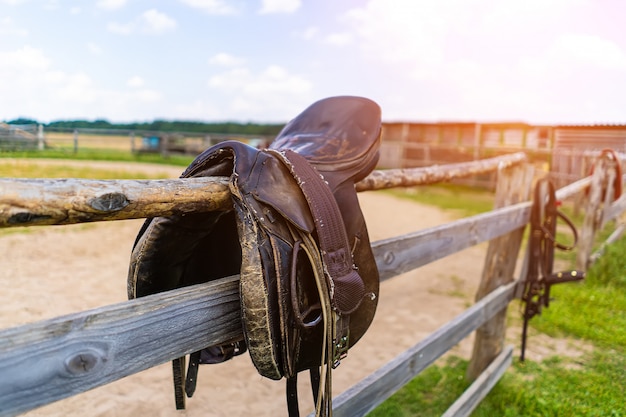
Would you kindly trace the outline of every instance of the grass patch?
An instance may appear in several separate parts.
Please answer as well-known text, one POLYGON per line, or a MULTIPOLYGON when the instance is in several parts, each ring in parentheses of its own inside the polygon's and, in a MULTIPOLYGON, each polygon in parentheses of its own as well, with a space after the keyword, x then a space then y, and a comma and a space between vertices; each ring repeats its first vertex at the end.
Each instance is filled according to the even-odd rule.
POLYGON ((389 190, 388 192, 401 198, 404 198, 424 204, 432 205, 451 212, 459 217, 466 217, 486 212, 493 210, 494 200, 495 197, 493 192, 455 184, 444 183, 442 184, 414 187, 403 189, 389 190))
MULTIPOLYGON (((473 412, 472 417, 506 416, 510 417, 527 416, 625 416, 622 394, 626 386, 626 358, 616 352, 595 352, 586 356, 583 370, 570 367, 567 359, 551 358, 540 363, 530 362, 521 363, 516 360, 488 395, 473 412)), ((464 379, 469 361, 455 357, 448 357, 441 365, 431 366, 392 397, 370 413, 370 417, 433 417, 442 415, 454 401, 461 395, 470 384, 464 379)))
POLYGON ((161 154, 155 153, 132 153, 128 151, 111 149, 80 148, 75 154, 71 149, 57 148, 53 148, 40 151, 36 150, 28 151, 18 151, 0 152, 0 158, 41 158, 64 159, 85 160, 108 161, 145 162, 181 166, 187 166, 193 161, 194 157, 174 154, 164 158, 161 154))
POLYGON ((89 167, 63 166, 53 165, 43 165, 31 160, 18 160, 13 163, 4 163, 0 159, 0 177, 9 178, 73 178, 96 179, 139 179, 162 178, 167 178, 167 174, 148 175, 144 173, 125 170, 121 170, 89 167))
MULTIPOLYGON (((531 327, 555 337, 566 336, 592 344, 594 349, 580 357, 552 356, 540 362, 528 360, 522 364, 515 358, 513 365, 473 413, 473 417, 504 416, 626 416, 626 407, 623 394, 626 390, 626 303, 626 237, 607 247, 605 254, 590 269, 584 282, 577 284, 566 284, 554 287, 552 293, 554 300, 548 309, 531 321, 531 327)), ((440 416, 469 385, 465 378, 468 361, 456 357, 449 358, 431 366, 372 412, 370 416, 440 416)), ((518 314, 520 309, 510 308, 511 314, 518 314)), ((532 336, 528 343, 533 344, 532 336)))
POLYGON ((553 357, 540 363, 515 361, 513 366, 474 412, 473 416, 478 417, 498 415, 509 416, 621 416, 626 412, 623 401, 623 393, 626 388, 626 359, 622 353, 607 351, 598 351, 586 355, 583 368, 573 368, 568 366, 568 359, 553 357))

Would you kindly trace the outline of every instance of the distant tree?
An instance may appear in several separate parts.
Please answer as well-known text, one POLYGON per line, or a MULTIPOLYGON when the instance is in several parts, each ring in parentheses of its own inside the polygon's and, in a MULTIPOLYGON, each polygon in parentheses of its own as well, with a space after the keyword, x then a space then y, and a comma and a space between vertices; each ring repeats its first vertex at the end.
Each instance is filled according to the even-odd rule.
POLYGON ((61 130, 82 129, 118 129, 157 132, 178 132, 208 134, 236 134, 249 135, 272 136, 276 135, 282 128, 284 124, 267 124, 231 122, 218 122, 178 121, 158 119, 151 122, 121 123, 112 123, 104 119, 98 119, 93 121, 81 120, 66 120, 54 121, 44 126, 48 129, 53 130, 57 129, 61 130))
POLYGON ((36 120, 28 118, 23 118, 22 117, 6 122, 8 124, 23 125, 34 124, 38 124, 38 122, 36 120))

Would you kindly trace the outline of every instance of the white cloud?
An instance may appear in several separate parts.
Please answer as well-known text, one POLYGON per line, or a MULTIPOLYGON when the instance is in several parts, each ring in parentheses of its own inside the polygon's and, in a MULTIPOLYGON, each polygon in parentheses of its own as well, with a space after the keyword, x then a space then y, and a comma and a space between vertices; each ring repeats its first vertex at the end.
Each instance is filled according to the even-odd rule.
POLYGON ((307 80, 299 76, 289 74, 287 70, 277 65, 272 65, 267 68, 255 79, 250 82, 243 88, 246 93, 261 95, 270 95, 275 93, 304 94, 312 90, 312 84, 307 80))
POLYGON ((222 93, 225 98, 223 112, 241 120, 255 120, 268 121, 285 120, 295 115, 310 102, 314 85, 307 79, 299 75, 292 74, 283 67, 276 65, 270 65, 259 73, 254 73, 246 68, 234 68, 211 77, 208 82, 209 88, 217 92, 222 93))
POLYGON ((213 65, 221 66, 226 67, 233 67, 242 65, 245 63, 245 59, 233 56, 227 53, 222 52, 215 55, 209 59, 209 63, 213 65))
POLYGON ((131 87, 132 88, 137 88, 142 87, 145 83, 143 79, 139 76, 134 76, 127 80, 127 86, 131 87))
POLYGON ((88 42, 87 45, 87 49, 89 52, 91 54, 95 56, 101 55, 103 52, 102 48, 99 45, 92 42, 88 42))
POLYGON ((325 39, 325 43, 337 46, 345 46, 353 43, 353 35, 347 32, 343 32, 341 33, 335 33, 327 35, 325 39))
POLYGON ((262 5, 259 11, 260 14, 285 13, 292 13, 298 10, 301 6, 301 0, 262 0, 262 5))
POLYGON ((0 100, 0 114, 7 119, 22 116, 35 118, 41 121, 47 121, 62 118, 104 117, 115 120, 128 120, 130 115, 134 118, 143 111, 147 111, 146 118, 151 118, 148 113, 154 109, 149 108, 163 99, 160 92, 137 85, 128 89, 114 89, 101 87, 90 75, 83 72, 70 73, 56 69, 51 61, 42 50, 27 46, 15 50, 0 52, 0 80, 11 80, 11 82, 0 82, 0 97, 11 97, 11 100, 0 100))
POLYGON ((60 8, 60 4, 59 0, 47 0, 44 4, 43 6, 44 10, 56 10, 60 8))
POLYGON ((83 104, 92 103, 96 100, 97 92, 92 79, 87 75, 82 73, 70 74, 62 74, 60 73, 56 75, 58 84, 55 89, 60 100, 74 103, 83 104))
POLYGON ((122 35, 129 35, 138 32, 145 34, 155 35, 164 33, 173 30, 177 27, 177 22, 166 14, 155 9, 150 9, 141 14, 141 15, 132 21, 127 23, 122 23, 112 22, 107 25, 107 28, 110 32, 122 35))
POLYGON ((432 2, 409 0, 396 0, 392 3, 385 0, 368 0, 364 6, 349 10, 343 18, 344 29, 353 34, 355 43, 363 54, 378 65, 396 68, 401 65, 405 73, 417 81, 437 78, 461 57, 469 57, 483 63, 487 72, 492 64, 506 63, 514 67, 522 58, 536 55, 546 48, 558 27, 571 20, 571 8, 580 5, 585 0, 530 0, 524 1, 470 0, 443 0, 432 2))
POLYGON ((180 2, 184 4, 193 8, 199 9, 209 14, 216 15, 232 15, 240 13, 240 7, 234 6, 232 1, 216 0, 180 0, 180 2))
POLYGON ((24 36, 28 36, 28 30, 18 27, 10 17, 0 18, 0 35, 4 35, 9 36, 9 35, 24 36))
POLYGON ((51 61, 45 56, 42 50, 27 45, 15 51, 4 52, 0 52, 0 71, 18 70, 19 71, 39 71, 49 69, 51 61))
POLYGON ((102 9, 109 10, 116 10, 122 8, 126 5, 127 1, 128 0, 99 0, 96 4, 96 6, 102 9))
POLYGON ((81 14, 82 10, 80 7, 73 7, 71 8, 70 9, 70 14, 75 15, 81 14))
POLYGON ((555 59, 562 59, 564 62, 573 61, 587 65, 610 69, 622 69, 626 68, 626 53, 615 43, 609 40, 593 35, 567 33, 560 36, 556 39, 552 50, 555 59))
POLYGON ((299 94, 311 92, 312 84, 304 78, 296 75, 289 74, 287 70, 277 65, 271 65, 259 74, 253 74, 248 69, 242 68, 237 68, 210 78, 209 83, 209 87, 225 90, 232 92, 238 92, 257 96, 266 95, 270 95, 274 93, 282 93, 299 94))
POLYGON ((446 35, 449 25, 453 24, 455 15, 451 12, 449 2, 425 2, 410 0, 398 0, 390 7, 389 2, 384 0, 370 0, 365 7, 350 10, 346 16, 346 21, 354 34, 359 40, 360 47, 369 58, 390 65, 408 65, 406 70, 413 71, 416 78, 424 78, 435 73, 443 58, 443 49, 446 35))
POLYGON ((314 26, 306 28, 303 32, 297 33, 298 36, 305 40, 310 40, 314 39, 319 32, 320 31, 319 27, 314 26))
POLYGON ((122 24, 115 22, 111 22, 107 24, 107 30, 113 33, 121 35, 128 35, 132 33, 133 33, 135 27, 135 23, 130 23, 122 24))
POLYGON ((177 24, 175 20, 171 18, 166 14, 158 11, 155 9, 150 9, 142 14, 140 18, 141 25, 144 32, 151 33, 162 33, 176 28, 177 24))

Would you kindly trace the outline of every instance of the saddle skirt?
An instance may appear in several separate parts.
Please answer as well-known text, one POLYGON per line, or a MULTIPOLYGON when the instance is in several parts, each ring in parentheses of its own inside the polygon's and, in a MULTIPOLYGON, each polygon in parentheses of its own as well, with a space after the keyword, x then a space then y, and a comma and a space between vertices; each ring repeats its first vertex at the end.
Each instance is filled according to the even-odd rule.
MULTIPOLYGON (((259 150, 235 141, 227 141, 209 148, 196 158, 180 177, 228 176, 233 205, 232 210, 219 212, 187 213, 148 219, 140 230, 131 255, 128 280, 128 297, 133 298, 208 281, 236 274, 240 274, 241 313, 244 340, 220 347, 210 347, 190 356, 188 380, 175 375, 179 385, 186 385, 187 396, 193 394, 198 363, 220 362, 248 349, 253 363, 260 374, 268 378, 295 380, 297 373, 312 369, 312 376, 321 369, 322 386, 314 395, 318 414, 332 413, 330 385, 331 371, 366 331, 374 317, 379 291, 379 278, 364 219, 359 206, 354 184, 369 174, 377 164, 381 124, 379 106, 362 97, 343 96, 328 98, 315 103, 286 125, 268 149, 259 150)), ((290 404, 290 414, 297 414, 297 405, 290 404)))

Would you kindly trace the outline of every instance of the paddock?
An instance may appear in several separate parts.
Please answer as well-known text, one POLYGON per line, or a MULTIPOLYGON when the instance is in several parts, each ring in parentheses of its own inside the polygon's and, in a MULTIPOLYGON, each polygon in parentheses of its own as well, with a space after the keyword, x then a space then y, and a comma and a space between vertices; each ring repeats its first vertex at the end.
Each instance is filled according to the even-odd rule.
MULTIPOLYGON (((527 223, 529 205, 521 194, 512 198, 510 182, 500 203, 502 207, 518 203, 510 207, 499 208, 488 214, 457 220, 441 218, 438 224, 420 224, 408 221, 413 230, 386 229, 394 234, 372 233, 373 245, 382 274, 386 281, 383 285, 393 303, 386 307, 382 305, 373 324, 393 330, 395 338, 381 338, 371 331, 351 350, 348 358, 335 373, 335 392, 342 392, 335 401, 336 415, 360 415, 381 401, 387 393, 380 393, 380 386, 385 386, 391 392, 451 348, 453 348, 478 326, 506 306, 513 297, 513 286, 509 283, 487 296, 487 300, 466 310, 461 299, 451 322, 427 323, 418 316, 408 328, 395 328, 393 312, 401 305, 410 313, 409 306, 416 304, 415 294, 407 294, 407 283, 412 282, 411 288, 419 288, 441 277, 429 275, 428 267, 439 262, 446 262, 445 256, 460 256, 467 252, 477 268, 460 268, 458 276, 475 276, 474 289, 478 287, 487 241, 499 237, 511 239, 510 234, 527 223), (378 356, 374 362, 365 346, 377 346, 378 356), (423 248, 409 256, 401 254, 407 247, 423 248), (445 243, 438 246, 428 243, 437 240, 445 243), (378 394, 374 396, 368 390, 373 390, 378 394), (411 240, 409 245, 399 243, 411 240), (392 279, 387 279, 401 273, 405 273, 392 279), (349 388, 358 382, 355 388, 349 388)), ((212 339, 190 340, 173 330, 171 337, 177 337, 176 352, 159 353, 160 357, 155 359, 153 345, 158 339, 158 332, 140 334, 147 339, 133 346, 132 355, 99 356, 101 348, 95 347, 93 353, 101 362, 96 361, 95 372, 82 372, 59 381, 58 367, 67 368, 68 358, 80 357, 82 350, 74 351, 74 342, 81 341, 81 349, 93 342, 101 341, 115 329, 124 330, 128 321, 117 322, 123 327, 116 327, 106 319, 120 312, 128 319, 138 318, 141 323, 151 309, 188 306, 192 298, 210 310, 220 311, 220 318, 237 311, 238 303, 231 300, 227 303, 211 303, 209 299, 232 293, 236 285, 236 277, 216 285, 209 285, 193 294, 179 290, 163 298, 156 296, 151 307, 137 301, 108 306, 59 318, 27 324, 2 331, 0 346, 0 367, 3 375, 14 375, 21 378, 20 383, 26 391, 16 392, 8 381, 0 383, 0 404, 10 404, 13 408, 1 411, 7 415, 12 415, 70 396, 93 386, 105 384, 122 376, 128 371, 148 368, 177 356, 183 351, 224 338, 228 331, 237 331, 234 319, 224 323, 222 328, 193 327, 196 333, 209 332, 212 339), (15 357, 32 357, 31 363, 16 365, 15 357), (99 323, 94 328, 85 323, 99 323), (104 361, 108 365, 99 368, 104 361)), ((239 376, 229 392, 244 392, 249 384, 263 385, 279 391, 277 404, 269 403, 269 391, 262 393, 260 400, 270 415, 284 414, 283 385, 262 379, 243 357, 222 365, 203 367, 200 376, 200 383, 206 382, 209 387, 201 386, 196 395, 189 403, 190 414, 198 403, 214 405, 214 415, 258 413, 250 402, 237 397, 228 410, 219 411, 222 401, 227 395, 223 386, 229 374, 235 373, 239 376)), ((61 198, 43 191, 60 191, 62 183, 2 180, 0 186, 3 195, 22 195, 21 213, 26 206, 33 216, 10 217, 17 213, 6 206, 7 198, 2 200, 4 226, 11 226, 9 219, 22 219, 22 224, 38 220, 45 212, 46 222, 53 223, 110 220, 125 210, 117 208, 114 215, 100 208, 88 216, 65 216, 61 222, 55 213, 63 212, 63 207, 54 209, 43 204, 36 207, 25 202, 35 189, 39 191, 34 201, 53 203, 61 198), (17 193, 20 187, 31 191, 17 193)), ((122 381, 129 381, 116 395, 127 399, 120 405, 131 416, 140 404, 155 402, 155 397, 165 397, 165 405, 155 409, 155 415, 176 415, 171 405, 169 367, 160 366, 162 389, 145 391, 139 382, 133 384, 131 375, 122 381)), ((131 193, 127 182, 76 183, 60 192, 73 192, 75 196, 88 196, 73 199, 71 209, 76 213, 86 213, 82 204, 108 196, 104 199, 112 205, 117 200, 110 197, 114 192, 126 194, 128 202, 142 201, 141 191, 149 191, 151 183, 142 183, 137 195, 131 193)), ((591 186, 590 196, 594 195, 594 187, 600 187, 608 180, 604 171, 596 170, 595 177, 589 177, 558 191, 560 199, 570 198, 591 186)), ((511 348, 501 347, 502 355, 498 352, 492 369, 481 379, 487 379, 480 392, 487 392, 490 384, 496 380, 511 359, 511 348)), ((523 163, 523 156, 507 163, 499 160, 489 170, 499 169, 502 178, 512 178, 508 168, 516 167, 522 181, 528 181, 528 175, 523 163)), ((614 203, 606 202, 603 212, 603 222, 617 218, 624 209, 624 197, 614 203)), ((125 272, 115 268, 104 260, 102 266, 86 265, 85 268, 110 268, 113 273, 110 279, 117 281, 121 294, 125 293, 125 272)), ((153 207, 146 198, 147 205, 125 219, 158 213, 167 214, 172 207, 153 207)), ((97 391, 106 386, 80 396, 97 393, 81 404, 67 406, 80 413, 99 404, 97 391)), ((433 172, 422 170, 416 181, 437 181, 450 178, 433 176, 433 172)), ((114 224, 116 228, 128 227, 134 231, 138 220, 125 220, 114 224)), ((94 291, 93 283, 87 282, 79 292, 94 291)), ((107 224, 103 224, 94 229, 93 239, 98 239, 98 235, 107 224)), ((139 334, 135 328, 127 333, 129 342, 139 334)), ((310 409, 309 399, 302 395, 303 410, 310 409)), ((194 188, 187 184, 170 183, 188 190, 194 188)), ((192 326, 206 326, 206 317, 192 326)), ((43 310, 49 310, 44 298, 39 306, 43 310)), ((367 200, 373 191, 363 192, 363 201, 367 200)), ((401 178, 410 178, 410 172, 402 172, 401 178)), ((184 313, 182 317, 187 323, 192 317, 184 313)), ((401 203, 387 201, 382 207, 401 203)), ((59 239, 56 229, 53 234, 52 239, 59 239)), ((585 264, 592 254, 586 254, 585 264)), ((197 187, 207 186, 198 181, 197 187)), ((122 247, 127 254, 131 250, 122 247)), ((512 271, 507 278, 513 278, 512 271)), ((381 304, 384 295, 381 291, 381 304)))

